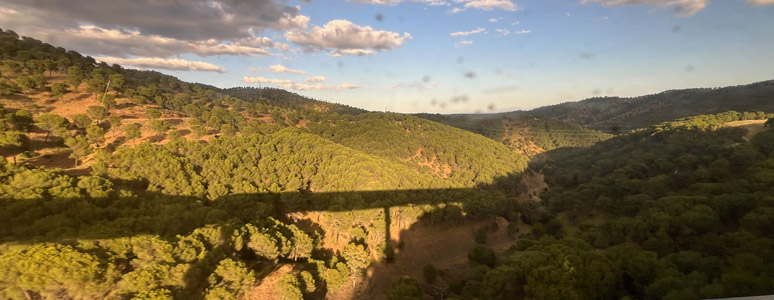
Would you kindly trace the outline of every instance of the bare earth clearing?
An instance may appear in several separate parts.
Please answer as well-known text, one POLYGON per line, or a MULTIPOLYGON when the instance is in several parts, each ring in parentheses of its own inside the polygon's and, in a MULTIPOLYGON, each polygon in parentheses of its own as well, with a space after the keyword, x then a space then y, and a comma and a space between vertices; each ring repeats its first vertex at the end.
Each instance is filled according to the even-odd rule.
POLYGON ((763 131, 767 128, 763 125, 767 120, 746 120, 744 121, 737 121, 725 123, 723 126, 726 127, 739 127, 749 130, 745 137, 748 141, 754 136, 763 131))

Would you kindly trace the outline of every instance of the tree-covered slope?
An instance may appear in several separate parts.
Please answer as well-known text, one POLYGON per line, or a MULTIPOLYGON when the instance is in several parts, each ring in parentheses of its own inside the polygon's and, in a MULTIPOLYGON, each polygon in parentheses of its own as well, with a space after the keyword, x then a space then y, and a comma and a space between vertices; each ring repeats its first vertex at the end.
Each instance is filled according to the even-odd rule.
POLYGON ((533 116, 520 112, 511 112, 510 113, 479 115, 448 115, 418 114, 417 116, 480 134, 502 143, 518 153, 531 156, 558 148, 569 147, 588 147, 597 142, 610 138, 611 135, 601 132, 584 128, 573 124, 552 119, 533 116))
POLYGON ((256 134, 215 139, 206 145, 181 139, 160 146, 144 144, 136 147, 123 149, 115 154, 114 164, 110 169, 111 174, 123 179, 141 178, 147 180, 151 190, 170 195, 206 196, 213 199, 229 194, 276 193, 287 191, 332 192, 444 188, 448 186, 436 178, 418 173, 406 166, 381 157, 354 150, 293 128, 289 128, 265 135, 256 134))
POLYGON ((477 134, 438 123, 412 116, 390 113, 368 113, 334 120, 307 124, 308 130, 322 137, 351 148, 397 161, 402 161, 418 170, 423 174, 432 174, 442 178, 455 187, 469 187, 482 183, 492 183, 495 178, 521 172, 526 166, 527 158, 523 155, 514 153, 501 144, 477 134))
POLYGON ((534 166, 543 172, 549 187, 541 196, 543 202, 524 203, 521 210, 521 219, 532 225, 532 232, 519 240, 500 265, 469 281, 459 291, 460 298, 517 299, 619 299, 624 296, 633 299, 701 299, 774 294, 771 283, 774 278, 774 237, 771 225, 774 220, 774 143, 774 130, 770 129, 757 134, 748 143, 745 129, 733 127, 718 127, 710 122, 700 122, 698 118, 695 126, 651 129, 614 138, 585 149, 552 153, 544 164, 534 166))
POLYGON ((316 99, 313 99, 281 89, 273 88, 235 87, 237 88, 222 89, 221 92, 232 97, 243 99, 250 101, 265 101, 266 104, 287 109, 298 110, 307 109, 312 110, 323 111, 328 113, 349 114, 356 114, 366 112, 366 110, 345 105, 316 99))
POLYGON ((769 112, 774 111, 774 81, 770 80, 745 85, 716 88, 709 88, 677 90, 666 91, 658 94, 627 98, 612 97, 594 98, 576 102, 570 102, 537 108, 528 112, 533 115, 560 120, 599 130, 612 131, 629 130, 647 127, 659 123, 681 118, 705 114, 715 114, 730 110, 741 111, 762 111, 769 112))

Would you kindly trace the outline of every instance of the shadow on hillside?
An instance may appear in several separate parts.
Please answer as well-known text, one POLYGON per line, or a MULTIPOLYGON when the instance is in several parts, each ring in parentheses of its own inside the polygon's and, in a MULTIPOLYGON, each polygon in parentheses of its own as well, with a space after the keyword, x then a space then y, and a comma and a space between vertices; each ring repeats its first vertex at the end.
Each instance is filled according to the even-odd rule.
POLYGON ((69 152, 59 151, 59 152, 43 154, 29 159, 25 161, 25 162, 38 167, 44 166, 48 168, 53 168, 66 169, 71 168, 75 166, 75 160, 69 157, 69 152))
POLYGON ((153 143, 157 143, 162 141, 166 139, 167 135, 168 134, 164 133, 162 134, 155 134, 151 136, 148 138, 148 142, 153 143))
POLYGON ((79 95, 74 97, 69 100, 70 101, 78 101, 87 99, 91 97, 93 97, 93 95, 89 94, 81 94, 79 95))
MULTIPOLYGON (((185 235, 200 227, 213 226, 219 229, 223 243, 207 252, 205 257, 195 262, 185 275, 187 299, 198 299, 202 297, 207 277, 222 258, 235 256, 245 261, 259 274, 266 274, 267 263, 244 251, 235 253, 229 241, 235 229, 247 222, 262 221, 271 216, 281 221, 297 223, 300 228, 335 238, 328 251, 317 251, 317 257, 328 259, 338 254, 339 245, 352 241, 350 230, 357 226, 374 231, 384 230, 377 240, 366 241, 369 246, 383 243, 384 249, 367 249, 373 258, 377 257, 388 263, 393 256, 392 250, 399 248, 395 238, 419 224, 460 223, 471 217, 484 216, 493 212, 508 212, 517 210, 515 197, 523 190, 519 187, 520 173, 497 179, 494 183, 470 188, 324 192, 314 193, 306 191, 275 193, 238 194, 219 197, 212 201, 195 197, 169 195, 153 192, 140 192, 141 197, 123 197, 115 193, 109 197, 93 198, 86 196, 75 198, 20 199, 0 200, 4 213, 0 213, 0 243, 26 244, 52 242, 76 245, 79 240, 89 240, 134 237, 151 234, 170 240, 177 235, 185 235), (342 232, 323 232, 323 228, 341 228, 342 232), (383 224, 384 228, 368 227, 374 224, 383 224)), ((147 183, 136 180, 115 180, 116 190, 146 190, 147 183)), ((280 263, 299 263, 288 259, 281 259, 280 263)), ((377 274, 369 274, 369 278, 382 277, 377 274)), ((352 291, 352 298, 359 294, 352 291)), ((325 296, 323 291, 315 294, 325 296)))
POLYGON ((104 146, 110 152, 112 152, 119 148, 118 147, 127 142, 127 140, 125 136, 119 136, 114 139, 114 140, 104 146))
POLYGON ((182 124, 183 124, 183 120, 178 118, 174 118, 170 119, 164 119, 169 125, 175 127, 173 126, 178 126, 182 124))

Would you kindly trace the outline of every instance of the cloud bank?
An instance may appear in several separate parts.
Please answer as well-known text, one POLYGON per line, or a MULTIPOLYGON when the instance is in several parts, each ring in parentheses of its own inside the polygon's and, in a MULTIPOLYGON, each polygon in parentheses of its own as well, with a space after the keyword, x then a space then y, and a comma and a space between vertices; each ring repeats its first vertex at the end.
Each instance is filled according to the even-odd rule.
POLYGON ((332 56, 353 55, 359 56, 372 54, 377 51, 391 50, 401 46, 413 37, 408 33, 404 32, 402 36, 398 33, 384 30, 376 30, 369 26, 362 26, 354 24, 347 20, 332 20, 322 27, 318 26, 314 26, 308 31, 290 31, 285 34, 285 38, 291 42, 304 47, 309 52, 329 51, 332 56))
POLYGON ((95 61, 103 61, 109 64, 117 64, 125 66, 133 66, 143 68, 158 69, 184 71, 201 71, 223 73, 227 72, 224 68, 207 62, 194 61, 172 58, 173 59, 161 58, 142 57, 132 58, 104 57, 95 57, 95 61))

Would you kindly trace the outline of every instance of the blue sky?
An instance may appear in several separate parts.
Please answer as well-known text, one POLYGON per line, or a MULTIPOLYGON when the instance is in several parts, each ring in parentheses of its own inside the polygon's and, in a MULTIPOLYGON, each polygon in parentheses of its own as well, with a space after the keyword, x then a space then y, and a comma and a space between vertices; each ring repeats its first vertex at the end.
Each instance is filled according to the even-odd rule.
MULTIPOLYGON (((97 57, 169 73, 185 80, 220 86, 277 86, 319 99, 375 110, 448 113, 500 111, 525 109, 596 96, 635 96, 679 88, 727 86, 774 78, 774 0, 560 0, 550 1, 528 0, 402 1, 366 0, 351 2, 341 0, 273 2, 265 0, 254 7, 238 7, 230 1, 205 1, 190 9, 192 14, 213 15, 201 7, 221 11, 226 17, 205 27, 195 27, 181 16, 169 15, 169 22, 149 25, 131 18, 97 19, 87 14, 35 7, 28 22, 12 16, 30 9, 22 2, 0 0, 8 8, 0 11, 0 26, 97 57), (330 34, 340 28, 355 28, 362 36, 342 34, 336 37, 315 35, 315 29, 330 34), (186 66, 138 62, 144 59, 188 61, 186 66), (282 18, 253 19, 257 13, 274 9, 282 18), (130 43, 159 44, 138 50, 130 43), (305 82, 309 77, 324 76, 326 81, 305 82), (240 44, 250 48, 219 49, 240 44), (278 65, 296 72, 278 72, 278 65)), ((143 7, 105 7, 106 12, 134 10, 141 15, 143 7)))

